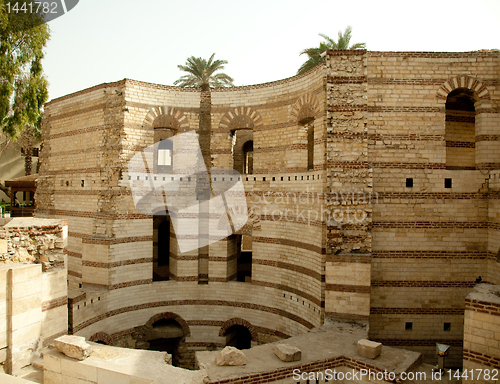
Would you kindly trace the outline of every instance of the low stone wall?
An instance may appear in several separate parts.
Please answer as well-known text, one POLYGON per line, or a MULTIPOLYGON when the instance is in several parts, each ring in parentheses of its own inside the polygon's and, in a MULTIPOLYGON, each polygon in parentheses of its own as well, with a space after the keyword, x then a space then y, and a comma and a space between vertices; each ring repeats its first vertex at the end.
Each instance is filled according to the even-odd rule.
POLYGON ((0 265, 0 362, 7 373, 17 374, 21 368, 30 364, 41 347, 56 337, 67 332, 67 274, 64 268, 64 251, 67 228, 64 221, 17 218, 12 220, 0 229, 1 243, 0 253, 4 260, 0 265), (26 262, 32 263, 20 263, 21 259, 26 262))
POLYGON ((68 357, 54 348, 43 353, 44 371, 44 384, 74 383, 87 384, 129 383, 140 384, 158 384, 163 383, 190 384, 205 383, 206 372, 202 370, 192 371, 172 366, 165 361, 165 352, 146 351, 115 347, 111 347, 90 342, 93 351, 90 357, 82 361, 68 357))
POLYGON ((0 262, 7 263, 11 262, 32 263, 38 263, 42 264, 44 271, 51 268, 64 266, 64 250, 66 246, 67 230, 67 224, 66 220, 39 219, 32 218, 14 218, 6 223, 0 230, 0 262))
POLYGON ((235 366, 217 366, 214 361, 221 351, 202 351, 196 353, 197 363, 197 370, 188 370, 174 367, 165 362, 165 353, 107 346, 89 342, 93 350, 89 357, 81 361, 70 358, 53 348, 43 353, 44 363, 44 384, 72 383, 87 384, 129 383, 140 384, 173 383, 177 384, 218 383, 314 383, 332 382, 349 383, 389 383, 400 374, 412 372, 423 372, 432 383, 430 372, 424 372, 428 367, 421 366, 421 355, 415 352, 382 346, 381 353, 376 359, 360 356, 356 342, 366 336, 366 329, 352 324, 343 323, 317 328, 306 334, 290 338, 285 343, 302 351, 300 361, 284 362, 275 353, 275 342, 242 350, 247 364, 235 366))
POLYGON ((467 378, 463 379, 462 383, 475 383, 479 384, 488 383, 495 383, 499 379, 500 371, 500 286, 488 284, 478 284, 474 289, 466 298, 464 328, 464 342, 463 369, 469 373, 467 378), (475 373, 475 377, 471 376, 471 371, 475 373))

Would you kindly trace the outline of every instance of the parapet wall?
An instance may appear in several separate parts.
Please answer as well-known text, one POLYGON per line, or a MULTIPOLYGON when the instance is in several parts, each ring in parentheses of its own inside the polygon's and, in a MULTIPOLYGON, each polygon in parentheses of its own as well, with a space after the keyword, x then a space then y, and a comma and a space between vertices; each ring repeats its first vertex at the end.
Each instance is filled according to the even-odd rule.
POLYGON ((498 285, 480 284, 467 296, 465 305, 463 369, 469 373, 463 382, 470 383, 492 383, 497 381, 500 368, 500 335, 498 331, 500 320, 500 288, 498 285), (476 376, 471 376, 476 372, 476 376))

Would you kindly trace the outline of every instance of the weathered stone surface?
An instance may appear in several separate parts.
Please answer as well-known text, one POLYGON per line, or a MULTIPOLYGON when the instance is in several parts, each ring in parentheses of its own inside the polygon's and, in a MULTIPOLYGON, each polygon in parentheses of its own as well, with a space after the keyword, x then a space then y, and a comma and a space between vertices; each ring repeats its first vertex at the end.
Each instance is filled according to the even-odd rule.
POLYGON ((243 352, 234 347, 226 346, 220 353, 216 358, 214 363, 218 366, 237 366, 246 365, 246 358, 243 352))
POLYGON ((362 339, 358 341, 358 353, 362 356, 368 358, 373 359, 377 358, 380 354, 382 349, 382 343, 374 342, 366 339, 362 339))
POLYGON ((285 362, 299 361, 301 358, 301 351, 299 348, 286 344, 277 344, 275 347, 275 353, 277 357, 281 360, 285 362))
POLYGON ((168 365, 172 365, 172 355, 168 353, 165 353, 164 357, 165 361, 168 365))
POLYGON ((90 356, 92 351, 92 347, 86 342, 84 337, 78 336, 69 335, 65 335, 58 338, 54 340, 54 345, 58 350, 66 355, 66 356, 80 360, 83 360, 90 356))

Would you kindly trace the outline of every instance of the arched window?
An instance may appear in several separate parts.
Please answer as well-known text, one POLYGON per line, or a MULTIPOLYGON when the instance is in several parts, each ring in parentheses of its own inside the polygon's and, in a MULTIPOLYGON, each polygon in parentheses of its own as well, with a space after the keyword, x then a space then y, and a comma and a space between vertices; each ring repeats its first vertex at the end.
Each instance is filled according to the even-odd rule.
POLYGON ((253 173, 253 130, 244 128, 234 130, 231 134, 232 136, 233 169, 234 169, 240 173, 244 173, 249 174, 253 173))
POLYGON ((306 103, 299 110, 297 119, 299 124, 304 127, 306 135, 307 151, 307 170, 314 170, 314 126, 315 114, 314 107, 310 103, 306 103))
POLYGON ((306 124, 307 130, 307 137, 308 159, 308 163, 307 169, 310 170, 314 170, 314 126, 313 121, 311 122, 306 124))
POLYGON ((242 149, 243 151, 243 170, 245 174, 252 174, 253 172, 253 141, 249 141, 245 142, 242 149))
POLYGON ((458 88, 448 94, 446 105, 445 131, 446 151, 446 169, 475 169, 475 119, 474 92, 465 88, 458 88))

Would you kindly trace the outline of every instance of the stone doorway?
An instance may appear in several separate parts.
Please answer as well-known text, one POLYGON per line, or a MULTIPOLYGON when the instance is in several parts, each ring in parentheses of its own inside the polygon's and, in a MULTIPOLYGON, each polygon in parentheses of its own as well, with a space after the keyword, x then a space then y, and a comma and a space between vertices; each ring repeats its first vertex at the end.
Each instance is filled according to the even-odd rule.
POLYGON ((132 338, 135 339, 135 345, 137 349, 145 349, 166 352, 172 355, 172 365, 187 369, 195 369, 195 365, 194 352, 188 350, 186 343, 185 338, 190 335, 189 328, 183 319, 174 314, 167 313, 156 315, 143 326, 135 328, 132 338))
POLYGON ((233 325, 226 330, 224 334, 226 338, 226 346, 231 346, 235 347, 240 350, 245 349, 249 349, 251 346, 252 336, 249 330, 245 326, 239 325, 233 325))

